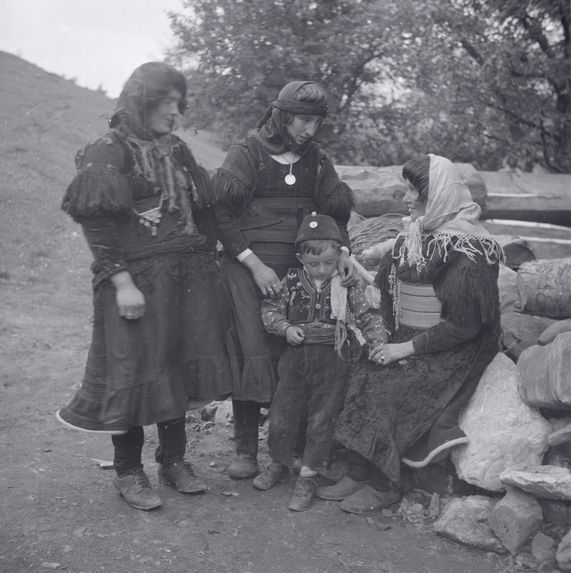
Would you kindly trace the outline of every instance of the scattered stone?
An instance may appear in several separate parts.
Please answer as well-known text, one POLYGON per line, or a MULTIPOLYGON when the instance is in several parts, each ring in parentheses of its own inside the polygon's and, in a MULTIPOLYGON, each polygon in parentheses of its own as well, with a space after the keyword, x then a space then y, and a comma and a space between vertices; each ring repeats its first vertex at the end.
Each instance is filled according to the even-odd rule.
POLYGON ((439 534, 466 545, 473 546, 488 551, 492 551, 496 553, 505 553, 505 549, 502 544, 494 535, 488 524, 488 519, 494 503, 490 498, 479 495, 462 498, 455 498, 444 509, 441 516, 434 524, 435 531, 439 534))
POLYGON ((222 495, 228 497, 235 496, 239 496, 239 493, 235 491, 234 491, 225 490, 220 492, 221 494, 222 495))
POLYGON ((498 354, 484 373, 475 392, 460 418, 459 424, 470 440, 468 445, 453 449, 451 456, 459 478, 471 484, 490 491, 500 491, 504 489, 499 475, 506 470, 518 466, 540 464, 547 447, 547 437, 551 431, 551 426, 539 413, 525 404, 519 395, 519 380, 517 366, 503 354, 498 354))
POLYGON ((571 530, 561 539, 556 552, 556 560, 559 567, 565 570, 571 569, 571 530))
POLYGON ((105 470, 110 469, 114 469, 114 463, 113 461, 103 460, 95 458, 91 458, 91 460, 95 462, 100 468, 105 470))
POLYGON ((369 525, 377 530, 382 531, 387 531, 393 528, 390 524, 382 522, 374 518, 369 517, 366 520, 369 525))
POLYGON ((227 400, 220 402, 216 411, 214 420, 216 425, 224 425, 224 426, 233 421, 233 416, 232 403, 231 399, 227 399, 227 400))
POLYGON ((520 374, 522 397, 526 403, 535 408, 545 408, 557 410, 568 410, 571 405, 571 386, 569 382, 569 373, 571 369, 571 332, 566 332, 557 336, 551 343, 546 346, 533 345, 523 351, 518 361, 518 370, 520 374))
POLYGON ((535 345, 539 337, 545 330, 549 326, 557 322, 548 318, 515 312, 505 312, 501 314, 502 343, 509 355, 517 360, 523 351, 530 346, 535 345))
POLYGON ((540 564, 537 570, 538 573, 562 573, 561 570, 556 567, 556 561, 554 557, 553 560, 544 562, 540 564))
POLYGON ((44 568, 54 570, 58 569, 60 567, 60 563, 54 562, 42 562, 41 567, 44 568))
POLYGON ((199 413, 201 420, 206 422, 209 421, 214 421, 215 416, 217 410, 220 403, 219 401, 212 401, 199 409, 199 413))
POLYGON ((532 554, 538 563, 543 563, 547 561, 552 561, 555 559, 555 555, 557 544, 553 538, 539 531, 533 538, 531 542, 531 550, 532 554))
POLYGON ((562 500, 571 500, 571 473, 569 469, 557 466, 543 465, 538 465, 519 470, 508 470, 502 473, 500 477, 503 484, 512 486, 532 494, 537 497, 549 499, 562 500))
POLYGON ((532 495, 510 488, 504 497, 495 505, 490 514, 489 523, 491 529, 510 553, 514 554, 518 552, 538 530, 542 522, 543 516, 541 505, 532 495))
POLYGON ((382 517, 388 518, 392 518, 394 516, 394 512, 392 510, 388 509, 383 509, 381 512, 382 517))
POLYGON ((416 489, 424 490, 430 494, 437 493, 442 496, 463 496, 472 495, 480 493, 476 487, 458 478, 457 472, 452 462, 449 458, 438 464, 429 464, 426 468, 412 469, 402 465, 401 472, 401 480, 405 491, 416 489))
POLYGON ((440 498, 439 494, 435 492, 432 496, 431 498, 429 507, 428 512, 430 517, 432 518, 436 518, 440 513, 440 498))
POLYGON ((532 555, 528 552, 522 552, 514 556, 513 561, 519 568, 535 570, 537 568, 538 564, 532 555))
POLYGON ((564 320, 558 321, 546 328, 543 333, 539 337, 537 342, 541 345, 546 345, 553 341, 558 335, 564 332, 571 332, 571 319, 566 319, 564 320))

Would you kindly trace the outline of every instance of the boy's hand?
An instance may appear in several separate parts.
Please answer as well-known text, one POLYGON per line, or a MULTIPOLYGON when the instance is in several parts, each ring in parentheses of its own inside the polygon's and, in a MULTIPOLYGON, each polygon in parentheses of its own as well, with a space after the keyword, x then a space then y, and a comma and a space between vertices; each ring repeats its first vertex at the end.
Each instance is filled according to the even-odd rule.
POLYGON ((286 338, 287 342, 291 345, 298 345, 304 342, 305 337, 305 333, 303 328, 295 326, 289 326, 286 331, 286 338))

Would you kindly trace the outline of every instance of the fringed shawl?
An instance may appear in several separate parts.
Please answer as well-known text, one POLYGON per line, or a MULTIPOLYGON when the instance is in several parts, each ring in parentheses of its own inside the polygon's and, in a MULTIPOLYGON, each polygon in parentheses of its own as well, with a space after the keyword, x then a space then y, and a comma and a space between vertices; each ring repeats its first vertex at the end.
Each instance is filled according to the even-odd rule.
POLYGON ((405 225, 404 238, 398 254, 404 261, 421 269, 426 265, 426 260, 438 252, 445 259, 450 249, 464 254, 473 262, 479 254, 484 256, 488 264, 493 264, 503 260, 503 252, 500 245, 491 237, 490 233, 479 224, 481 209, 472 199, 470 192, 454 165, 446 158, 430 154, 429 188, 425 214, 414 221, 407 217, 403 219, 405 225), (429 234, 428 244, 426 242, 429 234))
POLYGON ((146 196, 157 195, 157 203, 162 195, 169 211, 179 211, 188 228, 192 227, 192 210, 204 208, 214 202, 214 192, 209 176, 205 169, 198 165, 184 142, 174 135, 161 138, 161 142, 143 140, 129 134, 124 129, 112 129, 106 135, 85 147, 76 155, 76 165, 78 172, 64 195, 62 209, 76 220, 103 214, 125 215, 132 211, 135 191, 146 196))

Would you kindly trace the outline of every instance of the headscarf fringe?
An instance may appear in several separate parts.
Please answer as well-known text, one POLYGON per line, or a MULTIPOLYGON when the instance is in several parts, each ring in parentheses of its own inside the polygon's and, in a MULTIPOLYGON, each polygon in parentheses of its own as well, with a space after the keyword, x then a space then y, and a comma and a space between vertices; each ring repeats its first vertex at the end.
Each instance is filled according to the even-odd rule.
POLYGON ((471 235, 442 232, 424 233, 420 230, 420 226, 412 223, 408 232, 404 233, 405 237, 398 254, 399 258, 410 265, 415 265, 420 272, 426 265, 426 261, 430 259, 437 254, 446 262, 450 251, 461 253, 468 257, 472 262, 476 262, 477 256, 483 256, 489 265, 504 262, 505 256, 501 246, 494 238, 471 235), (422 247, 423 241, 430 236, 424 251, 422 247))

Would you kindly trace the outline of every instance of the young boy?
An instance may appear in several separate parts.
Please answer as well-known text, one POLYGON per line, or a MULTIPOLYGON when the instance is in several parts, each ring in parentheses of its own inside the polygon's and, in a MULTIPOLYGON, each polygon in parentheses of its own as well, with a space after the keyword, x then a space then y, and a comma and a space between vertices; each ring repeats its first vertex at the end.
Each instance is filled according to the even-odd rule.
POLYGON ((276 298, 264 300, 262 304, 262 320, 268 333, 286 337, 288 345, 279 362, 278 369, 279 383, 270 408, 269 452, 273 461, 269 467, 254 479, 253 486, 261 490, 269 489, 285 478, 293 461, 294 449, 301 421, 306 420, 305 446, 301 469, 289 507, 292 511, 302 511, 308 508, 313 497, 316 475, 327 465, 335 422, 343 404, 350 356, 346 329, 356 325, 372 348, 387 340, 380 315, 370 308, 360 287, 343 288, 337 270, 342 239, 338 226, 331 217, 313 213, 303 220, 296 238, 296 256, 304 267, 290 269, 282 282, 282 291, 276 298))

